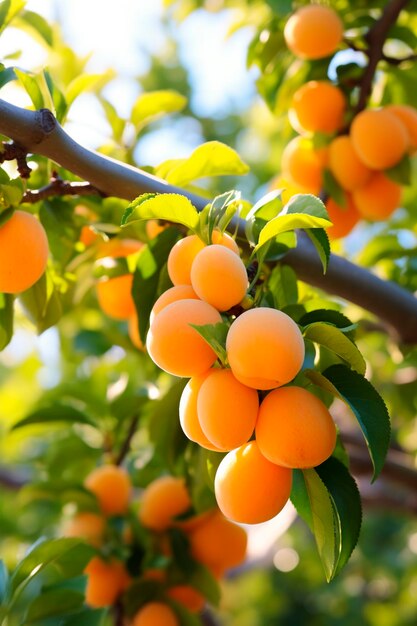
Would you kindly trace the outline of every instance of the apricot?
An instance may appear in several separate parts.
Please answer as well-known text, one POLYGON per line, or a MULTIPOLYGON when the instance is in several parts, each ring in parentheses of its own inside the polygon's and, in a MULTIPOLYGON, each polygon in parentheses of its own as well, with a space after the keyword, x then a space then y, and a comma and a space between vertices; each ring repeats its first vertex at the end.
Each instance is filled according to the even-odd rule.
POLYGON ((93 229, 90 225, 84 225, 81 229, 79 240, 85 247, 88 247, 95 243, 100 237, 93 229))
POLYGON ((343 37, 343 24, 337 13, 333 9, 329 7, 316 4, 310 4, 300 8, 289 17, 284 29, 284 37, 287 46, 294 55, 302 59, 313 60, 323 58, 330 55, 338 49, 343 37))
POLYGON ((48 257, 48 242, 45 230, 39 221, 31 214, 17 209, 10 218, 0 228, 0 293, 6 293, 15 294, 23 292, 33 286, 43 274, 46 268, 48 257))
POLYGON ((164 308, 170 304, 178 300, 199 299, 197 295, 191 285, 178 285, 173 287, 166 290, 155 302, 150 315, 150 323, 152 323, 156 315, 164 308))
POLYGON ((102 542, 105 530, 105 521, 103 517, 97 514, 90 512, 80 512, 67 522, 64 528, 63 534, 67 537, 79 537, 83 539, 88 543, 96 547, 100 546, 102 542))
POLYGON ((293 95, 291 108, 289 112, 289 117, 291 124, 296 131, 300 133, 307 132, 314 132, 331 133, 335 132, 341 128, 346 107, 346 100, 344 94, 338 87, 327 81, 309 81, 297 90, 293 95))
POLYGON ((234 252, 238 255, 240 254, 239 248, 235 240, 227 233, 222 233, 218 230, 214 230, 212 234, 211 240, 212 244, 218 244, 226 247, 234 252))
POLYGON ((253 440, 228 453, 221 462, 215 475, 215 493, 217 502, 220 509, 226 517, 236 522, 251 524, 262 523, 272 518, 279 513, 286 503, 290 495, 292 483, 292 471, 287 468, 274 464, 263 456, 260 451, 257 442, 253 440))
POLYGON ((172 609, 165 603, 153 601, 146 604, 137 612, 132 621, 132 626, 180 626, 178 619, 172 609))
POLYGON ((329 146, 329 168, 336 180, 342 188, 348 191, 352 191, 364 185, 370 178, 373 172, 360 160, 353 146, 351 138, 347 134, 334 139, 329 146))
POLYGON ((99 247, 97 254, 97 259, 106 257, 117 258, 125 258, 137 252, 142 248, 144 244, 138 240, 126 238, 127 239, 122 239, 115 237, 107 241, 102 243, 99 247))
POLYGON ((160 368, 173 375, 183 377, 190 377, 203 373, 211 367, 216 359, 216 354, 210 346, 191 324, 198 325, 215 324, 222 321, 219 312, 207 303, 197 300, 179 300, 168 305, 156 315, 147 336, 147 350, 151 358, 160 368))
POLYGON ((84 483, 85 487, 95 495, 98 501, 100 508, 104 514, 110 516, 123 515, 127 512, 132 489, 130 479, 128 473, 123 468, 113 465, 103 465, 93 470, 87 477, 84 483))
POLYGON ((115 559, 108 562, 97 556, 91 559, 84 571, 87 576, 87 582, 85 596, 86 604, 93 608, 102 608, 113 605, 121 593, 126 590, 130 584, 131 580, 122 562, 115 559))
POLYGON ((98 281, 96 285, 96 289, 98 302, 101 309, 108 316, 118 320, 127 320, 135 314, 135 304, 132 296, 133 274, 124 274, 113 278, 103 278, 98 281))
POLYGON ((146 527, 156 531, 163 531, 173 525, 176 517, 186 512, 191 506, 191 501, 184 479, 171 476, 163 476, 150 483, 143 493, 139 513, 139 518, 142 524, 146 527))
POLYGON ((270 461, 284 467, 293 468, 309 468, 317 466, 326 460, 333 452, 336 442, 336 428, 332 418, 327 408, 322 401, 304 388, 293 386, 274 390, 268 394, 261 404, 256 429, 256 439, 260 452, 270 461))
POLYGON ((414 107, 407 105, 397 105, 389 105, 385 107, 385 110, 395 116, 403 123, 407 130, 409 137, 410 146, 409 147, 410 151, 413 152, 417 149, 417 111, 414 107))
POLYGON ((351 232, 360 219, 360 215, 350 195, 346 195, 346 206, 341 206, 337 204, 333 198, 329 198, 326 202, 326 207, 329 217, 333 224, 326 232, 331 240, 344 237, 351 232))
POLYGON ((271 389, 287 383, 295 377, 302 367, 305 349, 302 335, 297 325, 289 316, 282 312, 271 308, 261 307, 246 311, 233 322, 227 336, 226 347, 229 364, 234 375, 243 384, 256 389, 271 389))
POLYGON ((161 225, 158 220, 155 220, 151 219, 146 222, 146 226, 145 228, 148 239, 151 240, 157 237, 161 232, 167 228, 167 225, 161 225))
POLYGON ((258 394, 256 390, 240 383, 229 369, 215 369, 203 380, 197 398, 197 414, 203 432, 214 445, 223 450, 231 450, 241 445, 249 440, 255 428, 259 406, 258 394))
POLYGON ((179 415, 181 428, 186 436, 192 441, 197 443, 202 447, 214 451, 220 451, 207 437, 202 430, 197 411, 197 404, 198 396, 201 386, 209 374, 210 370, 200 375, 192 377, 185 387, 181 396, 179 407, 179 415))
POLYGON ((214 244, 206 247, 197 254, 192 264, 191 273, 191 280, 192 286, 198 297, 220 311, 225 311, 238 304, 245 296, 248 285, 246 269, 244 264, 238 255, 222 245, 214 244))
POLYGON ((400 161, 407 151, 410 141, 406 127, 400 119, 385 109, 375 109, 361 111, 353 120, 351 128, 351 138, 353 146, 359 158, 367 167, 377 170, 387 169, 394 166, 400 161))
POLYGON ((197 561, 209 567, 222 568, 223 571, 238 566, 245 560, 247 544, 247 534, 245 530, 224 517, 220 511, 216 511, 211 515, 193 531, 189 535, 192 554, 197 561))
POLYGON ((376 172, 364 186, 352 192, 353 201, 362 217, 373 221, 384 220, 388 218, 400 204, 401 200, 402 190, 401 186, 385 176, 382 172, 376 172))
POLYGON ((206 601, 203 595, 198 591, 189 585, 176 585, 169 588, 167 592, 168 597, 178 602, 187 608, 190 612, 200 612, 204 607, 206 601))
POLYGON ((178 241, 172 248, 169 254, 167 262, 167 268, 170 279, 174 285, 191 285, 191 275, 190 277, 192 263, 197 253, 205 247, 204 243, 197 235, 190 235, 178 241))
POLYGON ((283 176, 296 185, 300 186, 312 193, 316 195, 319 193, 322 186, 322 177, 323 163, 321 157, 313 148, 311 141, 302 137, 294 137, 286 146, 283 152, 281 163, 283 176))

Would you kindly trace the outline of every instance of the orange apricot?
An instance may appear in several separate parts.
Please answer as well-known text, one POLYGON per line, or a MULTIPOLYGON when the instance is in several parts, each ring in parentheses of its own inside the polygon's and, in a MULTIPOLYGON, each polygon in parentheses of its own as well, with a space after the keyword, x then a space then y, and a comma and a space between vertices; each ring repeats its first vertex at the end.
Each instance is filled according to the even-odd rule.
POLYGON ((229 369, 213 369, 201 384, 197 399, 197 411, 199 422, 204 433, 211 442, 220 449, 228 451, 238 447, 249 440, 255 428, 259 406, 258 394, 256 390, 240 383, 229 369))
POLYGON ((165 603, 153 601, 155 602, 149 602, 142 607, 135 615, 132 622, 132 626, 180 626, 177 617, 171 608, 165 603))
POLYGON ((336 137, 329 146, 329 168, 336 180, 342 188, 348 191, 352 191, 364 185, 370 179, 372 172, 359 158, 353 146, 351 137, 347 135, 336 137))
POLYGON ((227 355, 232 372, 239 381, 248 386, 257 389, 271 389, 287 383, 295 377, 302 367, 305 349, 302 335, 297 325, 289 316, 282 312, 271 308, 261 307, 246 311, 233 322, 228 333, 226 343, 227 355))
POLYGON ((321 157, 313 148, 311 141, 302 137, 294 137, 286 146, 283 152, 281 163, 283 176, 293 183, 303 188, 316 195, 319 193, 322 185, 322 175, 323 165, 321 157))
POLYGON ((150 483, 143 493, 139 513, 139 518, 142 524, 146 527, 156 531, 163 531, 170 527, 174 524, 176 517, 186 512, 191 506, 191 501, 184 479, 171 476, 163 476, 150 483))
POLYGON ((121 593, 126 590, 129 585, 131 580, 122 562, 116 560, 106 561, 97 556, 91 559, 84 571, 87 576, 86 594, 85 597, 86 604, 93 608, 102 608, 113 605, 121 593))
POLYGON ((293 54, 299 58, 311 60, 323 58, 331 54, 336 51, 343 38, 343 24, 339 16, 332 8, 316 4, 310 4, 299 9, 291 15, 286 24, 284 30, 284 36, 286 44, 293 54))
POLYGON ((139 333, 138 322, 138 317, 136 311, 128 320, 128 334, 131 341, 134 346, 139 350, 144 351, 145 349, 143 344, 139 333))
POLYGON ((296 131, 300 133, 307 132, 314 132, 333 133, 340 129, 343 123, 343 119, 346 107, 346 100, 342 91, 337 87, 328 81, 309 81, 301 87, 297 89, 293 96, 291 108, 289 112, 289 117, 291 124, 296 131))
POLYGON ((48 256, 48 241, 44 228, 34 215, 17 209, 10 218, 0 228, 0 292, 14 294, 20 293, 30 288, 39 280, 46 268, 48 256))
POLYGON ((191 275, 190 277, 192 263, 197 253, 205 247, 204 243, 197 235, 190 235, 178 241, 172 248, 169 254, 167 262, 167 268, 170 279, 174 285, 191 285, 191 275))
POLYGON ((272 518, 279 513, 286 503, 290 495, 292 482, 292 470, 279 466, 265 458, 260 452, 257 442, 253 440, 228 453, 221 462, 215 475, 215 493, 218 505, 220 509, 226 517, 236 522, 251 524, 262 523, 272 518))
POLYGON ((417 149, 417 111, 414 107, 407 105, 403 105, 393 104, 385 107, 385 110, 395 116, 403 123, 407 130, 409 136, 410 144, 410 151, 413 152, 417 149))
POLYGON ((293 468, 309 468, 317 466, 326 460, 333 452, 336 442, 336 428, 330 413, 322 401, 304 388, 293 386, 274 390, 268 394, 261 404, 256 429, 256 439, 260 452, 270 461, 284 467, 293 468))
POLYGON ((98 233, 94 231, 92 227, 88 225, 84 225, 81 229, 79 240, 85 247, 88 247, 95 243, 100 237, 98 233))
POLYGON ((344 237, 351 232, 360 219, 360 215, 350 195, 346 195, 346 206, 341 206, 336 203, 334 199, 330 197, 326 202, 326 207, 329 217, 333 224, 333 225, 326 230, 329 237, 332 240, 344 237))
POLYGON ((211 367, 216 359, 216 354, 210 346, 190 324, 198 325, 215 324, 222 321, 218 311, 204 301, 191 300, 181 300, 171 303, 156 315, 147 336, 147 350, 153 361, 163 370, 173 375, 183 377, 190 377, 203 373, 211 367))
POLYGON ((234 252, 238 255, 240 254, 239 248, 235 240, 227 233, 222 233, 218 230, 214 230, 212 234, 211 240, 212 244, 218 244, 226 247, 234 252))
POLYGON ((198 300, 199 298, 195 292, 191 285, 177 285, 173 287, 166 290, 156 301, 153 306, 150 316, 151 325, 156 315, 164 308, 175 301, 182 300, 194 299, 198 300))
POLYGON ((105 530, 105 521, 103 517, 97 514, 90 512, 79 512, 72 519, 68 521, 64 528, 63 533, 65 537, 79 537, 83 539, 88 543, 96 547, 100 546, 102 542, 105 530))
POLYGON ((191 281, 193 289, 200 298, 218 310, 225 311, 236 305, 244 298, 248 285, 248 280, 245 265, 237 254, 222 245, 214 244, 203 248, 196 256, 192 264, 191 273, 191 281))
POLYGON ((178 602, 187 608, 190 612, 200 612, 203 608, 206 602, 204 596, 198 591, 189 585, 182 584, 184 585, 176 585, 169 588, 167 594, 170 598, 178 602))
POLYGON ((181 428, 186 436, 192 441, 197 443, 202 447, 214 451, 220 451, 207 437, 202 429, 199 419, 197 409, 197 404, 198 396, 201 386, 209 374, 210 369, 202 374, 191 378, 185 387, 181 396, 179 407, 179 415, 181 428))
POLYGON ((163 231, 167 228, 167 225, 161 225, 158 220, 155 220, 151 219, 146 222, 146 226, 145 228, 147 237, 151 240, 155 238, 163 231))
POLYGON ((118 320, 127 320, 135 314, 135 304, 132 296, 133 274, 124 274, 113 278, 103 278, 98 281, 96 285, 96 290, 98 302, 101 309, 108 316, 118 320))
POLYGON ((361 111, 353 120, 351 128, 351 138, 353 146, 360 160, 369 168, 379 170, 390 168, 397 164, 405 154, 409 146, 410 140, 406 127, 400 119, 385 109, 375 109, 361 111))
POLYGON ((138 240, 125 238, 126 239, 120 239, 116 237, 102 243, 99 247, 97 255, 97 258, 103 258, 107 257, 116 258, 125 258, 137 252, 142 248, 144 244, 138 240))
POLYGON ((399 206, 401 201, 402 189, 400 185, 388 178, 381 172, 376 172, 365 185, 352 192, 353 201, 362 217, 373 221, 386 220, 399 206))
POLYGON ((197 561, 209 567, 221 567, 224 571, 233 567, 237 567, 245 560, 247 544, 247 534, 245 530, 224 517, 220 511, 217 510, 194 530, 189 535, 192 554, 197 561))
POLYGON ((123 515, 127 512, 132 489, 129 475, 123 468, 113 465, 103 465, 93 470, 87 477, 84 483, 86 488, 96 496, 100 507, 104 514, 109 516, 118 515, 123 515))

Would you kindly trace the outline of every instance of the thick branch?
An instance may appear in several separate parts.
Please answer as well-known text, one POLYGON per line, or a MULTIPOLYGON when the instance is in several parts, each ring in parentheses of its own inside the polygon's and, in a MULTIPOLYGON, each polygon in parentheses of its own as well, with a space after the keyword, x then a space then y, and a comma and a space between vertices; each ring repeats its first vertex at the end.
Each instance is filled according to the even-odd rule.
MULTIPOLYGON (((187 196, 199 211, 207 204, 206 199, 168 184, 164 181, 138 169, 86 149, 72 140, 57 122, 51 112, 44 110, 34 112, 26 110, 0 100, 0 132, 21 145, 29 152, 38 154, 46 157, 77 175, 105 194, 131 200, 146 192, 175 193, 187 196)), ((338 256, 332 255, 326 275, 323 274, 320 262, 313 246, 305 236, 300 236, 298 246, 287 255, 286 262, 295 269, 300 279, 327 292, 343 298, 375 314, 384 324, 388 325, 401 340, 407 343, 417 343, 417 300, 411 294, 394 283, 383 281, 365 269, 361 268, 338 256)), ((243 232, 243 222, 239 223, 243 232)))

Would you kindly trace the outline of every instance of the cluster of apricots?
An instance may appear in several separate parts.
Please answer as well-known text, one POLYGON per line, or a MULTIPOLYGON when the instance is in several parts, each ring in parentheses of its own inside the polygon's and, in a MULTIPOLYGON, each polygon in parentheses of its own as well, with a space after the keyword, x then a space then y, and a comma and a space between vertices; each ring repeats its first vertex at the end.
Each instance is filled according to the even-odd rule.
POLYGON ((86 604, 93 608, 112 607, 134 583, 153 581, 155 586, 151 599, 140 607, 129 623, 129 626, 153 626, 157 624, 179 626, 180 620, 175 609, 176 603, 195 613, 201 612, 207 600, 200 591, 187 582, 187 572, 179 574, 177 565, 172 563, 172 552, 169 532, 171 528, 182 533, 190 557, 197 564, 204 565, 216 579, 221 579, 229 569, 240 565, 245 559, 247 539, 244 529, 226 519, 218 509, 213 509, 198 515, 191 515, 192 503, 184 479, 166 475, 151 482, 141 495, 136 520, 145 531, 151 535, 152 554, 133 564, 129 558, 129 549, 135 542, 134 532, 129 515, 132 503, 133 490, 128 473, 121 467, 113 465, 103 465, 92 471, 85 480, 85 487, 96 497, 100 512, 78 512, 67 524, 64 531, 66 536, 81 538, 97 549, 97 555, 92 558, 84 570, 87 577, 86 594, 86 604), (115 538, 110 531, 112 518, 120 520, 122 550, 118 547, 117 556, 109 556, 109 537, 115 538))
POLYGON ((235 307, 244 300, 248 286, 247 274, 235 242, 228 235, 216 233, 216 243, 206 245, 195 235, 186 237, 175 244, 168 257, 168 271, 174 286, 162 294, 153 307, 147 339, 148 354, 160 368, 176 376, 190 378, 182 394, 179 412, 182 429, 189 439, 210 450, 228 453, 221 462, 215 478, 215 492, 219 507, 226 517, 236 522, 252 524, 266 521, 278 513, 289 498, 292 481, 292 469, 313 467, 321 463, 331 455, 336 442, 336 429, 330 414, 325 405, 309 391, 297 386, 286 387, 301 370, 305 353, 303 337, 296 323, 284 312, 266 307, 251 308, 236 315, 235 307), (226 339, 227 362, 219 363, 215 351, 193 326, 214 325, 223 321, 230 324, 226 339))
MULTIPOLYGON (((284 195, 287 199, 296 193, 312 193, 318 196, 324 187, 324 171, 328 170, 343 191, 343 200, 329 197, 325 203, 333 226, 327 230, 331 239, 347 236, 360 219, 375 221, 387 219, 399 205, 401 200, 401 185, 390 178, 386 170, 394 167, 408 154, 412 154, 417 148, 417 109, 407 105, 391 105, 376 109, 362 110, 351 120, 346 96, 340 88, 328 80, 312 80, 297 89, 293 96, 289 115, 290 123, 298 134, 285 148, 282 157, 282 174, 272 185, 286 188, 284 195), (314 137, 316 133, 329 137, 322 147, 316 148, 314 137)), ((314 60, 329 56, 338 50, 343 39, 343 24, 336 12, 328 6, 312 4, 301 8, 291 15, 285 26, 284 37, 288 47, 299 59, 314 60)))

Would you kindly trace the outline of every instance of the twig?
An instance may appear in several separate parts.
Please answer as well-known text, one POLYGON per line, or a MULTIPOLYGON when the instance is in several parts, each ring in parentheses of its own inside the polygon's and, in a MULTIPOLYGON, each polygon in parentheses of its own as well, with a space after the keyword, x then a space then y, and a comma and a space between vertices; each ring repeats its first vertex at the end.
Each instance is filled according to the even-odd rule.
POLYGON ((52 196, 64 196, 68 195, 72 196, 87 195, 96 195, 105 196, 102 192, 88 182, 75 182, 65 181, 58 177, 57 178, 53 178, 49 184, 37 190, 27 190, 23 196, 22 201, 24 203, 34 203, 52 196))
POLYGON ((139 416, 135 415, 132 419, 129 426, 126 436, 122 444, 118 454, 116 457, 115 462, 116 465, 121 465, 124 460, 130 449, 131 442, 135 433, 136 432, 139 420, 139 416))
POLYGON ((17 169, 21 178, 26 179, 30 178, 31 169, 28 165, 26 160, 27 156, 27 150, 18 144, 14 142, 10 143, 6 143, 2 142, 0 149, 0 163, 7 161, 16 160, 17 164, 17 169))

